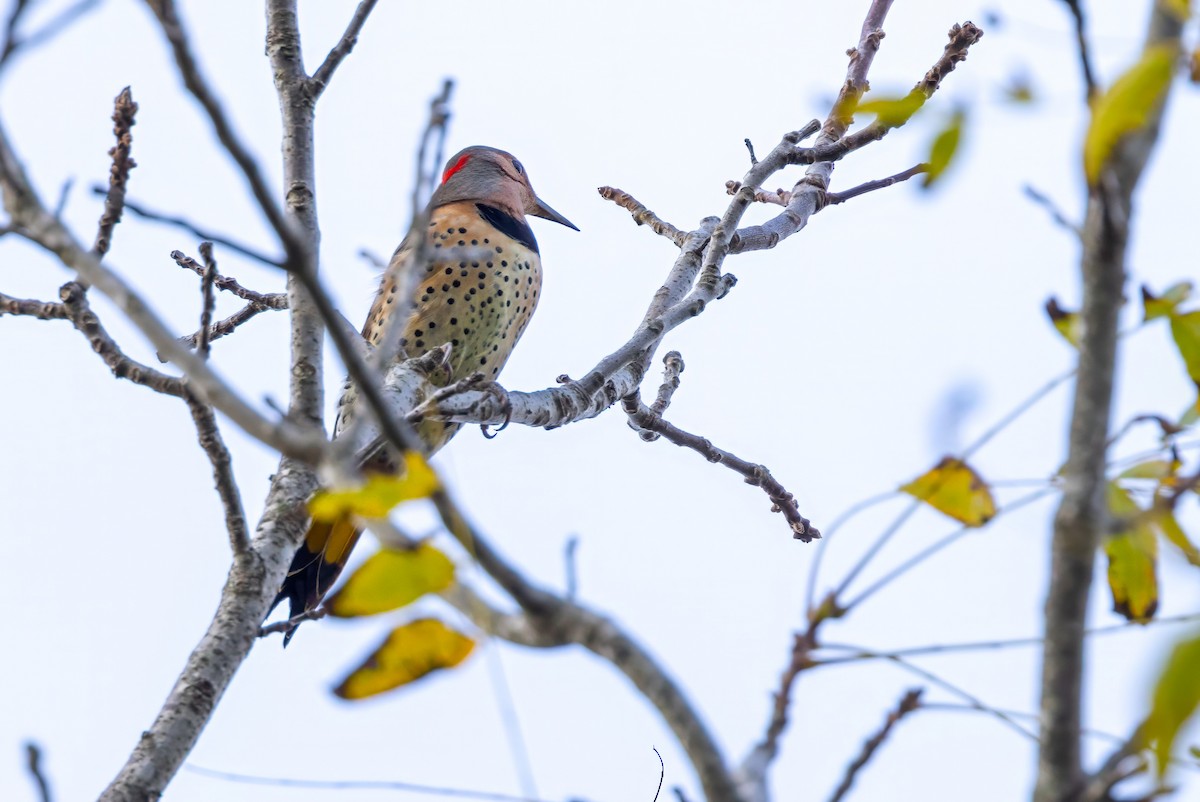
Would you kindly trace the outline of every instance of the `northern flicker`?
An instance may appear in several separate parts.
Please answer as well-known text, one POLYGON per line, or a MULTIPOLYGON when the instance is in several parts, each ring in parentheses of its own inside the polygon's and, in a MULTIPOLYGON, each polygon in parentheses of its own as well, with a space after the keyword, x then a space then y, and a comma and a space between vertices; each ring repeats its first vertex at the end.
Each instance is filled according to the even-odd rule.
MULTIPOLYGON (((541 291, 542 271, 537 241, 524 216, 535 215, 578 230, 572 223, 538 198, 522 165, 511 153, 476 145, 460 151, 448 160, 440 185, 431 198, 427 239, 434 257, 415 282, 400 274, 414 246, 407 237, 390 260, 361 334, 369 343, 378 345, 393 311, 406 308, 413 310, 403 329, 398 360, 419 355, 448 343, 451 347, 447 384, 480 371, 488 379, 496 379, 532 317, 541 291), (410 304, 401 303, 402 284, 416 287, 410 304)), ((272 606, 289 599, 291 617, 315 608, 337 578, 361 532, 349 517, 341 521, 312 523, 272 606)), ((458 425, 431 421, 422 425, 419 433, 431 455, 447 443, 459 429, 458 425)), ((350 383, 339 401, 335 437, 342 431, 358 392, 350 383)), ((285 645, 295 630, 285 634, 285 645)))

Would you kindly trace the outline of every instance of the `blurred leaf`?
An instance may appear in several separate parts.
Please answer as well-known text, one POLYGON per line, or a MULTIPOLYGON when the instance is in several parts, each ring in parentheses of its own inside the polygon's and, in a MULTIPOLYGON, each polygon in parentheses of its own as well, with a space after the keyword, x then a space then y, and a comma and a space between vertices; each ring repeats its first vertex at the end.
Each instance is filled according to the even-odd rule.
POLYGON ((1196 47, 1192 52, 1190 56, 1189 71, 1189 80, 1194 84, 1200 84, 1200 47, 1196 47))
POLYGON ((1183 314, 1175 313, 1170 314, 1170 325, 1172 336, 1184 361, 1189 375, 1194 382, 1200 383, 1200 309, 1183 314))
POLYGON ((1144 320, 1148 322, 1159 317, 1168 317, 1173 314, 1178 306, 1190 296, 1194 285, 1188 281, 1182 281, 1171 286, 1160 296, 1155 296, 1144 284, 1142 290, 1144 313, 1144 320))
POLYGON ((1056 298, 1052 297, 1045 303, 1045 309, 1055 329, 1074 347, 1078 348, 1082 332, 1082 322, 1079 314, 1075 312, 1068 312, 1060 307, 1056 298))
POLYGON ((335 695, 348 700, 360 700, 411 683, 433 672, 458 665, 470 654, 475 642, 436 619, 418 619, 393 630, 382 644, 334 690, 335 695))
POLYGON ((1200 568, 1200 548, 1191 542, 1183 530, 1174 514, 1170 512, 1164 512, 1155 516, 1155 523, 1164 538, 1181 551, 1189 563, 1200 568))
POLYGON ((883 97, 860 102, 856 108, 855 113, 875 114, 881 123, 893 127, 904 124, 923 105, 924 97, 919 93, 913 92, 899 98, 887 98, 883 97))
POLYGON ((1180 466, 1179 462, 1175 460, 1157 459, 1152 459, 1134 465, 1121 472, 1117 478, 1128 479, 1153 479, 1160 480, 1175 476, 1180 466))
POLYGON ((988 522, 996 513, 995 504, 989 487, 975 471, 960 460, 945 456, 937 466, 911 482, 902 486, 900 490, 930 505, 941 512, 971 527, 979 527, 988 522))
POLYGON ((1124 135, 1142 126, 1159 101, 1171 79, 1175 58, 1175 48, 1170 45, 1157 45, 1146 49, 1141 59, 1116 80, 1110 88, 1094 102, 1090 124, 1084 143, 1084 160, 1085 174, 1089 184, 1095 184, 1106 162, 1119 141, 1124 135))
POLYGON ((1175 739, 1182 727, 1200 706, 1200 635, 1178 643, 1168 658, 1155 686, 1151 710, 1146 722, 1145 737, 1153 745, 1159 778, 1163 776, 1170 761, 1175 739))
POLYGON ((1158 0, 1161 4, 1162 8, 1174 16, 1181 21, 1186 21, 1191 17, 1190 0, 1158 0))
MULTIPOLYGON (((1186 409, 1179 422, 1179 427, 1184 428, 1189 427, 1200 421, 1200 395, 1198 395, 1196 402, 1186 409)), ((1200 383, 1198 383, 1198 391, 1200 391, 1200 383)))
POLYGON ((405 501, 430 497, 440 486, 437 476, 421 454, 411 451, 404 454, 405 473, 399 475, 369 474, 364 485, 348 490, 330 490, 318 491, 308 503, 309 512, 315 520, 334 521, 347 514, 351 514, 366 518, 385 518, 394 507, 405 501))
POLYGON ((1113 481, 1107 485, 1107 495, 1110 512, 1117 523, 1125 522, 1125 529, 1105 539, 1103 547, 1108 560, 1108 578, 1115 611, 1131 621, 1146 623, 1152 618, 1158 606, 1157 557, 1157 539, 1148 517, 1128 493, 1113 481))
POLYGON ((325 603, 333 617, 347 617, 372 615, 400 608, 429 593, 435 593, 449 586, 454 580, 455 566, 448 556, 426 541, 411 550, 384 548, 369 557, 348 579, 341 589, 325 603))
POLYGON ((964 111, 958 110, 952 116, 945 127, 936 135, 930 147, 929 155, 926 161, 930 167, 924 175, 922 186, 928 188, 943 174, 952 161, 960 143, 965 119, 964 111))
POLYGON ((1033 103, 1035 99, 1035 93, 1029 76, 1025 74, 1018 74, 1010 77, 1009 81, 1003 89, 1005 99, 1011 103, 1018 105, 1027 105, 1033 103))

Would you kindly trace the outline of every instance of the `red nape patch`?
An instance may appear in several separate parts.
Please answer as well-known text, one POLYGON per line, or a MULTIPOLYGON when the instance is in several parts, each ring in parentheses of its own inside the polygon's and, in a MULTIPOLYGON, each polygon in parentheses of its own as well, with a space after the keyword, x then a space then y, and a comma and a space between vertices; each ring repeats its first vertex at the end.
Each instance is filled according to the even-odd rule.
POLYGON ((456 163, 445 171, 442 177, 442 183, 444 183, 457 172, 463 168, 468 161, 470 157, 469 155, 463 155, 456 163))

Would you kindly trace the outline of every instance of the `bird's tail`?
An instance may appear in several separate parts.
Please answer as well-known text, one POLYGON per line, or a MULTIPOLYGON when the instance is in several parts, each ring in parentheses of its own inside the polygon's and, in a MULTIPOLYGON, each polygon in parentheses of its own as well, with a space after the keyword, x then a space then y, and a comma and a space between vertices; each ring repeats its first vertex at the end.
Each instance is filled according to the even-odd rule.
MULTIPOLYGON (((289 601, 289 617, 294 617, 315 608, 334 583, 344 567, 350 553, 363 531, 354 525, 351 515, 342 515, 333 522, 312 520, 303 542, 296 551, 290 568, 271 607, 272 611, 284 599, 289 601)), ((293 628, 284 634, 283 644, 285 648, 297 629, 293 628)))

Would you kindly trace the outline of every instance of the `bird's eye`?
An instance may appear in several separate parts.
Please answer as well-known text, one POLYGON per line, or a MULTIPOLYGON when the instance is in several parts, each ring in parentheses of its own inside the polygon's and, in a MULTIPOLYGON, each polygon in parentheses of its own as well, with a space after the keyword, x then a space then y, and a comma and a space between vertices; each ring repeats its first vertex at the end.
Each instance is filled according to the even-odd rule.
POLYGON ((523 174, 523 168, 520 162, 514 159, 511 163, 518 174, 523 174))

